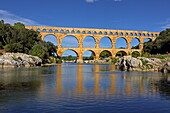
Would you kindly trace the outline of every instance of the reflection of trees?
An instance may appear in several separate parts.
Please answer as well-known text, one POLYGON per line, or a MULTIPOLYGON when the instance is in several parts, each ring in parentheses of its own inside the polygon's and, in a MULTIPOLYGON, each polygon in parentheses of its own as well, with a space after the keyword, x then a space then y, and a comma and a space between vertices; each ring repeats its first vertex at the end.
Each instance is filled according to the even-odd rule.
MULTIPOLYGON (((161 80, 157 82, 159 83, 155 83, 155 84, 158 89, 160 93, 166 96, 170 96, 170 74, 169 76, 167 75, 162 75, 164 76, 160 79, 161 80)), ((170 100, 170 97, 169 98, 170 100)))
POLYGON ((11 68, 9 69, 0 69, 1 73, 0 80, 0 90, 10 90, 27 89, 37 89, 41 84, 41 80, 42 80, 39 75, 41 75, 44 70, 41 69, 43 68, 36 68, 38 69, 34 68, 11 68))
POLYGON ((24 82, 13 82, 6 84, 5 84, 1 82, 0 83, 0 90, 10 90, 25 89, 35 89, 40 86, 40 81, 28 81, 24 82))

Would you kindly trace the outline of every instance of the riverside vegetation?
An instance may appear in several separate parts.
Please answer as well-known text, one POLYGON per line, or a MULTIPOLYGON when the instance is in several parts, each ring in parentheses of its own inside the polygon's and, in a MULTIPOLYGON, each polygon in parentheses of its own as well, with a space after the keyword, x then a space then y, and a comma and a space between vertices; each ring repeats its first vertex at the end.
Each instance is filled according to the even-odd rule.
MULTIPOLYGON (((24 24, 20 23, 15 23, 13 26, 7 23, 3 23, 5 22, 2 19, 0 22, 0 49, 6 51, 4 52, 13 53, 22 53, 32 55, 34 55, 32 56, 23 55, 28 57, 24 57, 25 58, 33 58, 34 60, 38 58, 35 58, 33 56, 38 56, 38 57, 42 59, 42 63, 44 64, 46 63, 50 63, 54 61, 55 57, 55 56, 52 54, 56 52, 56 47, 50 42, 46 42, 41 40, 41 35, 40 37, 39 32, 31 30, 26 29, 24 24)), ((10 60, 12 64, 12 62, 21 60, 25 62, 25 60, 30 61, 27 59, 23 59, 22 60, 21 55, 17 54, 16 55, 12 54, 8 55, 5 54, 4 56, 8 57, 8 61, 6 61, 7 64, 11 64, 9 63, 9 59, 12 59, 10 60)), ((3 56, 1 57, 0 56, 1 65, 6 63, 2 62, 4 61, 4 57, 3 56), (3 60, 2 58, 3 57, 3 60)), ((16 65, 16 62, 13 64, 16 65)), ((30 63, 32 63, 31 60, 30 63)), ((22 64, 21 61, 20 63, 22 64)))
POLYGON ((156 71, 156 72, 160 71, 165 73, 170 72, 170 47, 170 29, 166 29, 166 30, 161 32, 158 38, 154 41, 150 42, 146 42, 142 51, 142 56, 144 57, 137 57, 125 56, 121 58, 119 58, 118 62, 116 64, 119 70, 120 69, 126 71, 156 71))

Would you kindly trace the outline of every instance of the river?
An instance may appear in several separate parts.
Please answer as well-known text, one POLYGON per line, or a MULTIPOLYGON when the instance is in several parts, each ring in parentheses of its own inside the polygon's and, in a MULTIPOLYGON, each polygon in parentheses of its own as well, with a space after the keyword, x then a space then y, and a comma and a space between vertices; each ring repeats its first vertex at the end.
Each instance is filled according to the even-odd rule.
POLYGON ((80 65, 76 64, 60 64, 52 66, 37 67, 25 68, 8 68, 0 69, 0 113, 42 113, 105 113, 161 113, 165 113, 170 112, 170 82, 169 75, 163 75, 160 73, 129 72, 116 71, 114 65, 98 64, 84 64, 80 65))

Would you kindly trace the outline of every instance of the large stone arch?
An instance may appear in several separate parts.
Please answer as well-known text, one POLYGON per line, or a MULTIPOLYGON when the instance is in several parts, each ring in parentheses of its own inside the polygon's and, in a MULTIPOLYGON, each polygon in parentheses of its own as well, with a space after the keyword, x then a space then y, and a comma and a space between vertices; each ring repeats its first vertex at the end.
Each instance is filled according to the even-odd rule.
POLYGON ((88 49, 90 50, 87 50, 83 51, 83 58, 85 53, 85 52, 90 51, 92 54, 93 52, 94 58, 95 59, 96 59, 96 55, 95 51, 88 49))
POLYGON ((59 42, 57 36, 53 34, 48 34, 44 35, 43 39, 44 41, 53 43, 56 47, 57 46, 59 42))
POLYGON ((67 51, 71 51, 75 53, 78 58, 79 56, 79 55, 78 51, 77 51, 73 49, 67 49, 63 51, 62 50, 61 56, 63 56, 63 54, 67 51))
POLYGON ((141 42, 139 38, 137 37, 135 37, 131 39, 130 44, 130 48, 133 49, 140 49, 140 44, 141 42), (134 44, 137 43, 139 44, 134 44))
POLYGON ((113 56, 113 55, 112 51, 108 50, 102 50, 101 52, 100 50, 99 57, 102 57, 101 53, 102 55, 102 51, 103 53, 104 51, 109 53, 111 55, 108 56, 107 54, 106 57, 108 57, 112 58, 113 56))
POLYGON ((122 57, 120 56, 126 56, 127 54, 127 52, 122 50, 121 50, 117 52, 115 56, 117 57, 118 56, 122 57))
POLYGON ((62 38, 62 40, 61 40, 61 45, 62 47, 71 47, 72 46, 72 47, 79 47, 79 39, 75 36, 74 35, 67 35, 62 38), (70 37, 70 38, 72 37, 75 38, 76 40, 74 40, 74 41, 72 40, 73 42, 69 41, 64 42, 65 41, 65 38, 69 38, 70 37), (67 42, 67 43, 70 43, 70 44, 68 44, 67 46, 63 46, 63 43, 66 43, 67 42), (76 43, 77 45, 75 45, 76 43), (72 44, 72 45, 71 45, 72 44))
POLYGON ((126 38, 127 37, 120 37, 116 38, 116 44, 115 44, 117 49, 128 49, 129 42, 128 41, 126 38), (118 46, 118 44, 122 44, 122 41, 118 41, 119 39, 123 39, 125 42, 125 47, 124 45, 122 46, 123 45, 118 46))
MULTIPOLYGON (((94 42, 94 46, 95 48, 96 46, 96 41, 95 37, 91 36, 85 36, 82 40, 82 44, 84 48, 86 45, 85 40, 89 40, 89 41, 91 40, 86 38, 91 38, 92 39, 91 42, 93 40, 94 42)), ((92 43, 93 44, 92 42, 89 43, 92 43)), ((87 43, 88 43, 88 42, 87 41, 87 43)), ((89 45, 89 47, 90 47, 90 46, 89 45)))
POLYGON ((141 55, 139 51, 134 51, 131 53, 132 57, 139 57, 141 55))
POLYGON ((73 49, 67 49, 65 50, 61 54, 62 59, 65 60, 65 57, 68 57, 71 56, 73 61, 76 62, 78 58, 79 59, 79 55, 77 51, 73 49), (64 55, 65 52, 68 54, 68 56, 64 55), (71 54, 67 53, 70 52, 71 54), (76 56, 73 55, 76 54, 76 56), (72 51, 73 53, 71 53, 72 51), (73 54, 73 53, 75 53, 73 54))
POLYGON ((106 36, 105 37, 101 37, 99 41, 99 46, 100 48, 112 48, 113 47, 113 42, 112 42, 112 39, 109 37, 106 36), (106 43, 103 43, 103 45, 101 44, 101 42, 103 40, 106 41, 106 43), (106 39, 108 39, 109 40, 109 42, 106 39), (106 44, 108 47, 106 47, 106 44), (109 45, 110 42, 110 45, 109 45), (105 38, 105 40, 104 39, 105 38), (104 45, 105 44, 105 45, 104 45))
POLYGON ((143 39, 143 43, 153 41, 153 39, 149 37, 147 37, 143 39), (148 39, 149 39, 149 41, 144 41, 148 39))

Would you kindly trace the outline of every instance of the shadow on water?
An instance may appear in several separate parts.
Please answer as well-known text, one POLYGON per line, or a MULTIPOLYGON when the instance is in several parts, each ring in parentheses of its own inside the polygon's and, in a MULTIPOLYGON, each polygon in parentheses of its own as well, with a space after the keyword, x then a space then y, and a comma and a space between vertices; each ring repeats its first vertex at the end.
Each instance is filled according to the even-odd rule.
POLYGON ((170 99, 170 74, 162 74, 161 78, 158 82, 154 84, 159 91, 159 93, 160 93, 162 97, 167 97, 165 98, 170 99))
POLYGON ((19 90, 38 89, 36 88, 40 87, 41 82, 40 75, 45 74, 55 73, 47 69, 46 70, 42 70, 42 68, 38 67, 35 68, 6 68, 0 69, 1 74, 0 77, 0 91, 3 90, 19 90))

